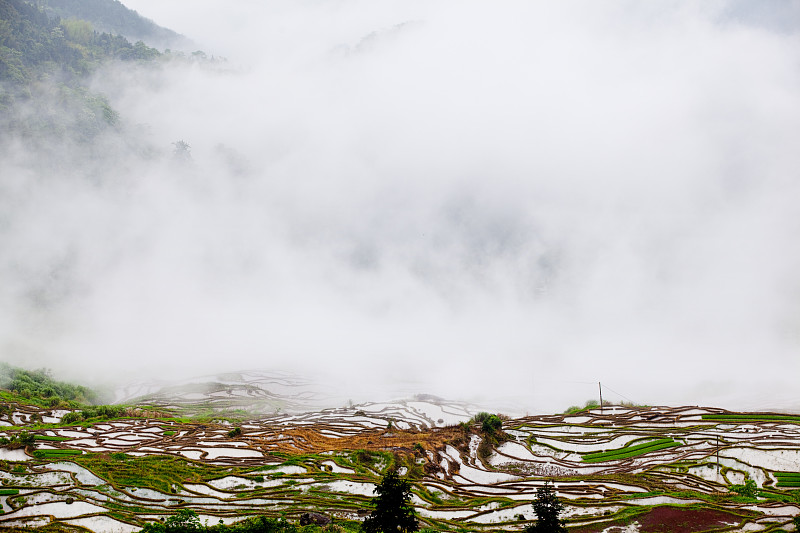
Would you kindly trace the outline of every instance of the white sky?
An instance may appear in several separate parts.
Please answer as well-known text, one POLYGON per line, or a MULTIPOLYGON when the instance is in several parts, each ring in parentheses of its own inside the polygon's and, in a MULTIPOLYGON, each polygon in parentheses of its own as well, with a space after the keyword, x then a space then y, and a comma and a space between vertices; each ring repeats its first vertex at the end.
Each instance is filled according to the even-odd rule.
POLYGON ((179 138, 192 145, 192 168, 128 161, 119 167, 121 185, 100 190, 73 184, 15 189, 13 224, 3 233, 9 286, 2 299, 6 325, 0 331, 9 359, 71 369, 85 375, 179 374, 258 367, 291 368, 341 383, 349 398, 418 387, 420 392, 516 402, 530 411, 560 409, 594 396, 597 380, 637 402, 798 408, 795 381, 800 372, 800 181, 800 33, 785 18, 797 13, 798 2, 764 3, 761 11, 739 2, 533 2, 215 1, 129 0, 126 5, 198 42, 208 54, 229 58, 223 69, 169 66, 156 73, 133 69, 103 73, 95 83, 129 122, 146 126, 151 142, 166 149, 179 138), (51 309, 19 313, 27 286, 69 258, 70 291, 51 309))

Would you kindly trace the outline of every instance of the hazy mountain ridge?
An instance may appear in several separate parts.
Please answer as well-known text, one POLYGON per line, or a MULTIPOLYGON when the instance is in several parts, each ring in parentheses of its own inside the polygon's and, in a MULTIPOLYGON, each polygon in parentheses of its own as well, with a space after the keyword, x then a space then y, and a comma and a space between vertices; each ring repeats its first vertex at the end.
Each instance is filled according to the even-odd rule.
POLYGON ((193 43, 185 37, 172 30, 160 26, 153 21, 140 15, 134 10, 130 9, 117 0, 37 0, 37 5, 47 14, 54 18, 77 18, 90 22, 96 31, 123 36, 134 42, 140 40, 159 49, 171 48, 186 49, 193 47, 193 43))

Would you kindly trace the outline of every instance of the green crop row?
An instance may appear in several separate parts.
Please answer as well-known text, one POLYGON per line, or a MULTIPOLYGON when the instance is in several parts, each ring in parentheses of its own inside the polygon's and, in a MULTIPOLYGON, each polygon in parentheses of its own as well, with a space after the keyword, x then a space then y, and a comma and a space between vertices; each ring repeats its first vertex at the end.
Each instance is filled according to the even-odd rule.
POLYGON ((777 482, 776 486, 782 488, 800 488, 800 472, 775 472, 774 474, 778 482, 777 482))
POLYGON ((590 459, 596 457, 610 455, 614 455, 629 452, 629 451, 642 449, 650 447, 654 445, 666 442, 673 442, 673 440, 669 438, 663 438, 632 445, 630 442, 622 447, 609 450, 605 450, 598 452, 591 452, 583 455, 584 458, 590 459))
POLYGON ((705 414, 701 416, 703 420, 737 422, 764 421, 783 421, 800 423, 800 416, 796 415, 755 414, 705 414))
POLYGON ((680 445, 681 444, 669 438, 665 438, 632 446, 628 446, 612 450, 600 452, 595 452, 583 455, 581 460, 591 463, 623 459, 663 449, 680 445))
POLYGON ((4 496, 15 495, 19 494, 19 490, 17 489, 0 489, 0 496, 4 496))
POLYGON ((79 450, 59 449, 36 450, 34 453, 35 456, 39 458, 58 457, 65 456, 80 455, 83 453, 79 450))

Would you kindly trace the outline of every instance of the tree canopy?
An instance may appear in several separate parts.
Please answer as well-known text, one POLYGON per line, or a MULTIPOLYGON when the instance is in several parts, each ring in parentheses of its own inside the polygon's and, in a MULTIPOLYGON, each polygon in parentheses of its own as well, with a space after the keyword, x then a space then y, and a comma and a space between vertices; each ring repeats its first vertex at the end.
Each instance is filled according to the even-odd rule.
POLYGON ((365 533, 405 533, 417 531, 419 527, 414 508, 411 504, 411 485, 409 481, 400 477, 396 470, 390 470, 383 477, 380 483, 376 486, 375 491, 378 495, 373 500, 374 509, 362 524, 362 528, 365 533))
POLYGON ((536 499, 532 504, 537 518, 537 522, 525 529, 526 533, 560 533, 568 531, 563 522, 559 517, 564 507, 548 482, 545 482, 544 486, 537 489, 537 495, 536 499))

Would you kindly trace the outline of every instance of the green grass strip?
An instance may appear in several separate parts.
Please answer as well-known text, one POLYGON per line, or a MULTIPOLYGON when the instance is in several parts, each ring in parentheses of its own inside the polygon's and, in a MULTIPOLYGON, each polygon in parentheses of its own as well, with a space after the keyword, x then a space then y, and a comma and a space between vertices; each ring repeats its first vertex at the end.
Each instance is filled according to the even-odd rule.
POLYGON ((621 448, 599 452, 594 452, 582 455, 582 461, 590 463, 617 460, 628 458, 663 449, 680 445, 680 443, 668 438, 664 438, 632 446, 626 446, 621 448))
POLYGON ((50 436, 44 435, 36 435, 34 440, 49 441, 63 442, 66 441, 71 440, 70 438, 66 437, 50 436))
POLYGON ((718 421, 737 422, 764 421, 782 421, 800 423, 800 415, 758 414, 702 414, 702 420, 718 421))
POLYGON ((39 458, 57 457, 66 456, 81 455, 82 451, 78 450, 60 449, 56 449, 52 450, 36 450, 33 455, 39 458))
POLYGON ((660 438, 662 439, 650 440, 637 444, 633 444, 634 441, 630 442, 622 447, 598 452, 591 452, 583 455, 583 457, 589 459, 597 457, 604 456, 623 454, 631 451, 644 449, 656 445, 671 442, 675 442, 670 438, 660 438))
POLYGON ((800 472, 775 472, 774 475, 777 480, 776 486, 782 488, 796 488, 800 487, 800 472))
POLYGON ((19 494, 19 490, 17 489, 0 489, 0 496, 4 496, 15 495, 19 494))

